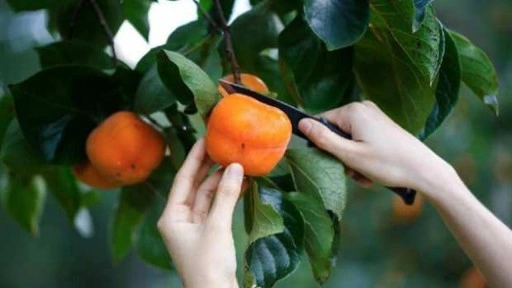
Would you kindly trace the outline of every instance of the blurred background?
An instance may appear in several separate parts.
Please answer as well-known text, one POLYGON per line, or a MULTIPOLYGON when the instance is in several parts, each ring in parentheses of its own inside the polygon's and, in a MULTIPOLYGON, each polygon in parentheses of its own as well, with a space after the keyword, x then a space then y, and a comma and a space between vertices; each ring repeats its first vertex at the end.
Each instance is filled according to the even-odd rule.
MULTIPOLYGON (((325 287, 483 287, 479 280, 467 280, 476 275, 472 271, 472 264, 459 247, 430 204, 424 202, 411 210, 405 210, 390 192, 381 189, 363 190, 350 183, 349 198, 342 225, 341 246, 336 267, 325 287)), ((498 118, 464 87, 461 91, 459 102, 452 114, 436 133, 427 140, 429 146, 453 165, 476 196, 510 227, 512 220, 512 2, 508 0, 435 0, 438 15, 445 25, 464 34, 489 55, 498 70, 500 81, 500 114, 498 118)), ((34 238, 16 225, 0 207, 0 287, 12 288, 25 287, 181 287, 176 274, 150 267, 133 254, 115 266, 111 260, 108 244, 108 220, 113 212, 118 192, 101 193, 101 200, 90 211, 95 231, 87 238, 80 236, 68 222, 63 211, 52 198, 48 197, 38 237, 34 238)), ((39 70, 38 56, 32 48, 52 42, 54 38, 45 30, 47 18, 44 11, 14 14, 4 1, 0 0, 0 95, 6 84, 20 81, 39 70)), ((150 11, 151 31, 148 44, 129 23, 124 23, 115 39, 120 58, 132 67, 152 47, 162 44, 176 27, 195 19, 195 7, 191 0, 155 2, 150 11)), ((296 272, 280 283, 277 287, 317 287, 305 261, 296 272)), ((239 206, 235 220, 236 244, 241 259, 245 243, 242 212, 239 206)), ((249 8, 248 1, 237 1, 233 18, 249 8)))

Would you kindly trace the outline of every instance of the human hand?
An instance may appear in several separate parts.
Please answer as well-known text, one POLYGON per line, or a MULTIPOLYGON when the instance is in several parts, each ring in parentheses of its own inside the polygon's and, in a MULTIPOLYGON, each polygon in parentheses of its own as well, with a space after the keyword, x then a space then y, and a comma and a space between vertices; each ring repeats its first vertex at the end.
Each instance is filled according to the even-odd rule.
MULTIPOLYGON (((320 148, 332 154, 343 162, 347 166, 369 179, 391 187, 407 187, 422 191, 426 190, 432 180, 431 171, 449 167, 447 163, 439 157, 420 141, 391 120, 373 102, 367 101, 348 104, 340 108, 328 111, 321 114, 344 131, 352 135, 352 140, 343 139, 318 122, 310 119, 304 119, 298 124, 301 131, 314 143, 320 148)), ((367 184, 360 176, 355 179, 367 184)))
POLYGON ((171 255, 176 268, 182 278, 184 286, 188 288, 221 287, 238 287, 236 276, 236 260, 234 243, 232 233, 232 215, 243 185, 243 167, 238 164, 231 164, 223 172, 219 170, 207 177, 206 176, 213 163, 206 154, 204 141, 202 138, 194 145, 181 168, 176 175, 169 197, 167 205, 158 223, 159 230, 171 255))

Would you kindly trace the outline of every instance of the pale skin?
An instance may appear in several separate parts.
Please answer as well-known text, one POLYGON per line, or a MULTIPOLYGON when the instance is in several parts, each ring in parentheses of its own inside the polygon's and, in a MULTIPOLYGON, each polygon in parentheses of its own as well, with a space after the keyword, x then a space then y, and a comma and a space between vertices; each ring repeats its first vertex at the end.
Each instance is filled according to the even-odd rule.
MULTIPOLYGON (((342 139, 315 120, 302 120, 298 126, 306 136, 320 148, 332 154, 345 164, 356 181, 366 186, 373 182, 392 187, 409 187, 422 193, 438 211, 447 226, 467 254, 482 273, 490 286, 495 288, 512 287, 512 272, 509 267, 512 256, 512 231, 479 202, 462 182, 454 169, 422 143, 391 120, 372 102, 364 101, 360 103, 354 103, 327 112, 322 115, 352 136, 353 140, 342 139)), ((241 165, 231 164, 222 175, 218 172, 204 179, 211 162, 205 154, 204 142, 200 140, 192 150, 178 174, 171 190, 168 204, 159 222, 159 227, 170 253, 186 287, 238 287, 235 274, 236 262, 231 227, 231 221, 233 210, 242 188, 241 165), (214 195, 215 199, 212 208, 208 209, 214 195), (234 166, 237 173, 229 173, 234 166)))

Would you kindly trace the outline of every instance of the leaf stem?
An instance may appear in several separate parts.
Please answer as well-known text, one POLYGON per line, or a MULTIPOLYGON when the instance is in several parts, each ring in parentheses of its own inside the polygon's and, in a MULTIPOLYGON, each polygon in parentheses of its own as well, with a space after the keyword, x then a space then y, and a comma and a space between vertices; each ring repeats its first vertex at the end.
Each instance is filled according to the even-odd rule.
POLYGON ((225 41, 225 48, 229 61, 231 64, 231 69, 234 76, 235 83, 240 84, 240 68, 235 55, 230 31, 230 27, 228 25, 224 16, 220 2, 220 0, 215 0, 215 4, 214 2, 217 18, 218 23, 223 32, 225 41))
POLYGON ((111 48, 114 64, 117 64, 118 60, 114 44, 114 36, 112 32, 108 26, 105 16, 101 8, 98 4, 96 0, 87 0, 91 5, 92 6, 100 24, 102 28, 109 45, 111 48))

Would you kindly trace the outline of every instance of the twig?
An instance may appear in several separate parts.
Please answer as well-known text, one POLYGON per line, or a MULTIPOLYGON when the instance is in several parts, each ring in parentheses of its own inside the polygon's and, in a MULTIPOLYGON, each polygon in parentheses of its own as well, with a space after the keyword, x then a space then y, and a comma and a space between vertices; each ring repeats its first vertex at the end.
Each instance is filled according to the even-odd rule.
POLYGON ((80 10, 82 9, 85 3, 85 0, 80 0, 77 5, 73 11, 72 17, 67 36, 68 39, 70 39, 73 37, 74 33, 80 10))
POLYGON ((198 1, 199 0, 191 0, 194 2, 201 13, 205 18, 210 25, 217 30, 221 31, 220 27, 217 24, 210 16, 207 11, 205 11, 203 7, 202 7, 198 1))
POLYGON ((239 68, 240 68, 235 55, 230 31, 230 27, 228 26, 221 7, 220 0, 215 0, 215 3, 214 3, 219 24, 224 34, 225 41, 226 47, 226 52, 229 60, 231 64, 232 72, 234 76, 235 83, 240 84, 240 73, 239 68))
POLYGON ((96 1, 97 0, 87 0, 92 6, 107 39, 108 43, 111 48, 114 64, 117 64, 117 60, 118 61, 116 52, 114 44, 114 36, 112 32, 108 26, 106 19, 101 9, 101 8, 96 1))

